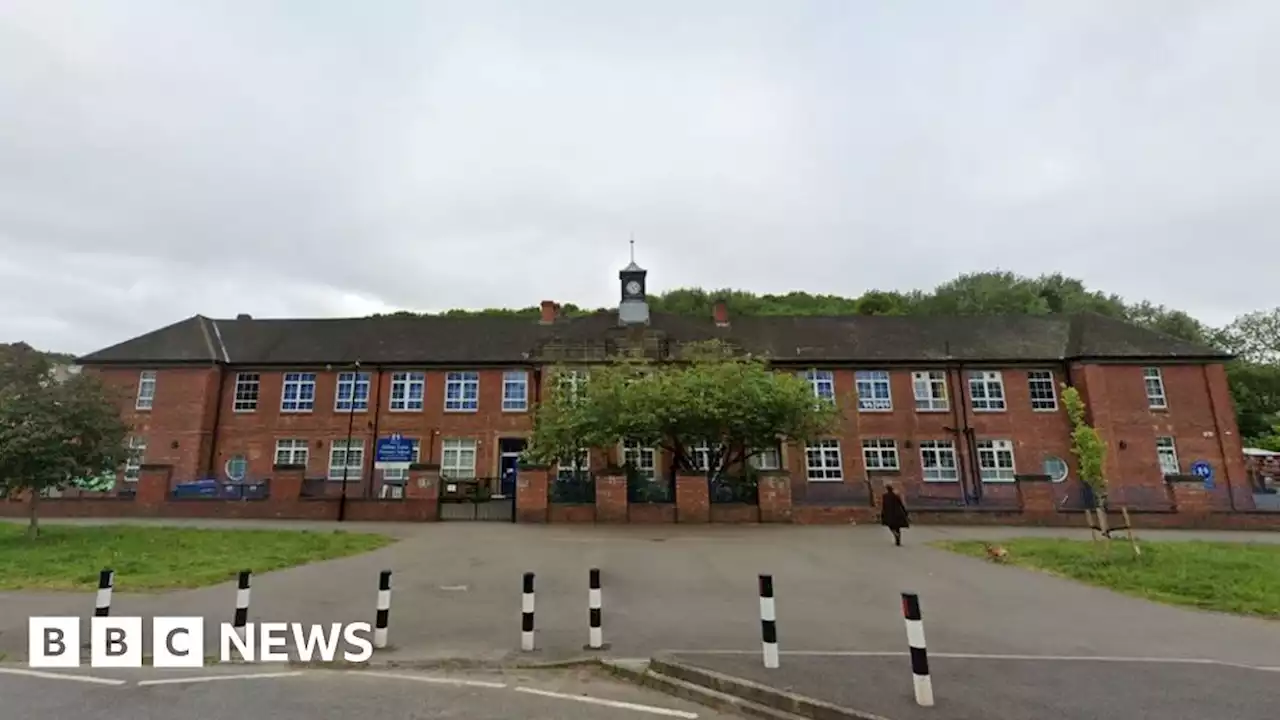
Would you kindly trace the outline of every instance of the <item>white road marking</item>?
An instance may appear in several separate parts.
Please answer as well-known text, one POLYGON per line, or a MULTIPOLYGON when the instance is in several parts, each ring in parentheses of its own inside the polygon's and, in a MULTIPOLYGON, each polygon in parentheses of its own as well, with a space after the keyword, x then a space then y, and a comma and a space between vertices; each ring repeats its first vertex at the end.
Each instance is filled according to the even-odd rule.
POLYGON ((578 695, 560 693, 527 687, 515 687, 514 691, 581 702, 616 708, 632 710, 671 717, 683 718, 687 720, 693 720, 699 717, 697 713, 639 704, 578 695))
MULTIPOLYGON (((1274 667, 1262 666, 1204 658, 1182 658, 1126 656, 1048 655, 1014 654, 951 653, 929 651, 929 657, 959 659, 1033 661, 1082 661, 1124 663, 1179 664, 1198 665, 1215 665, 1247 669, 1280 671, 1280 666, 1274 667)), ((899 651, 781 651, 781 655, 788 656, 829 657, 907 657, 910 653, 899 651)), ((663 655, 757 655, 758 651, 734 650, 664 650, 663 655)))
POLYGON ((470 687, 480 687, 498 689, 507 688, 506 684, 496 682, 432 676, 426 676, 391 673, 376 671, 353 671, 343 674, 390 679, 397 679, 436 684, 470 687))
POLYGON ((210 682, 232 680, 244 680, 292 677, 303 675, 305 671, 293 671, 291 672, 283 672, 223 675, 213 675, 190 677, 167 678, 147 680, 141 680, 135 683, 139 686, 163 685, 210 682))
POLYGON ((86 683, 118 686, 128 684, 125 680, 105 678, 83 675, 76 675, 46 672, 34 670, 14 668, 0 668, 0 674, 50 679, 76 681, 86 683))

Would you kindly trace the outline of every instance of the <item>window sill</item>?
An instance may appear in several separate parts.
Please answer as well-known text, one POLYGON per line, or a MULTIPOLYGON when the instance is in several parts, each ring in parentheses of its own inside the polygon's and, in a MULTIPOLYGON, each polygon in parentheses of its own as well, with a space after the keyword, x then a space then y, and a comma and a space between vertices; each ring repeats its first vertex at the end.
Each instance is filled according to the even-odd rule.
POLYGON ((901 475, 901 468, 868 468, 867 471, 868 475, 901 475))
POLYGON ((957 483, 959 482, 958 478, 946 479, 940 479, 928 478, 926 477, 921 480, 926 483, 937 483, 944 484, 957 483))
POLYGON ((445 408, 444 413, 459 414, 478 413, 478 407, 476 408, 445 408))
POLYGON ((153 406, 143 407, 136 407, 135 405, 135 411, 144 412, 151 411, 153 408, 153 406))
POLYGON ((865 408, 859 407, 858 410, 859 413, 879 413, 888 414, 893 412, 893 408, 865 408))
POLYGON ((1007 412, 1007 408, 993 408, 989 409, 977 408, 971 408, 971 411, 975 413, 1000 413, 1007 412))
POLYGON ((233 414, 252 414, 256 412, 256 408, 254 409, 233 409, 233 414))
POLYGON ((420 408, 389 408, 387 412, 396 413, 419 413, 423 411, 423 408, 419 407, 420 408))
POLYGON ((995 478, 981 478, 981 482, 985 484, 1013 484, 1017 481, 1015 479, 995 478))
POLYGON ((503 408, 502 411, 503 413, 514 414, 518 414, 530 412, 526 406, 525 408, 513 409, 503 408))
POLYGON ((281 409, 280 412, 282 414, 309 414, 315 411, 312 409, 281 409))
POLYGON ((845 478, 817 478, 807 477, 807 482, 820 483, 843 483, 845 478))
POLYGON ((1167 405, 1163 406, 1149 406, 1148 409, 1154 412, 1166 412, 1170 409, 1167 405))
POLYGON ((1038 413, 1055 413, 1059 410, 1056 406, 1052 408, 1032 408, 1032 411, 1038 413))
POLYGON ((945 413, 950 411, 950 408, 946 408, 926 409, 917 408, 915 411, 918 413, 945 413))

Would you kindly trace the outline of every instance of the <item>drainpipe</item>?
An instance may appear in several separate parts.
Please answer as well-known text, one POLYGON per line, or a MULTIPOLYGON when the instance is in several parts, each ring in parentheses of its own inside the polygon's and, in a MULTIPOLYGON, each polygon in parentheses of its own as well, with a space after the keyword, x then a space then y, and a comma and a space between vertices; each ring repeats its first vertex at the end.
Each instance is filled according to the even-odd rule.
POLYGON ((959 484, 962 492, 962 500, 965 505, 969 505, 969 494, 966 487, 968 470, 965 463, 959 462, 961 445, 964 438, 964 430, 967 420, 963 422, 957 414, 959 410, 958 405, 963 402, 963 390, 960 385, 952 382, 952 361, 950 345, 950 341, 945 341, 944 346, 947 359, 944 369, 944 376, 947 380, 947 384, 956 388, 955 392, 949 391, 952 421, 954 426, 951 430, 955 439, 955 447, 957 455, 957 471, 959 484))
POLYGON ((369 498, 374 496, 374 486, 373 482, 375 467, 377 442, 379 428, 381 401, 381 387, 384 371, 382 367, 376 366, 376 381, 370 399, 374 406, 374 413, 373 418, 371 452, 366 454, 365 460, 368 473, 368 484, 369 498))
POLYGON ((205 465, 206 469, 205 477, 216 477, 214 470, 219 431, 220 418, 223 401, 223 393, 228 369, 224 366, 215 362, 214 367, 219 368, 219 377, 213 419, 213 423, 208 455, 205 465))
POLYGON ((974 499, 980 503, 983 496, 983 490, 980 466, 978 462, 975 432, 969 422, 967 403, 967 394, 968 384, 963 363, 958 363, 957 368, 958 381, 956 394, 959 406, 960 418, 960 431, 964 437, 967 459, 965 464, 972 487, 974 499))

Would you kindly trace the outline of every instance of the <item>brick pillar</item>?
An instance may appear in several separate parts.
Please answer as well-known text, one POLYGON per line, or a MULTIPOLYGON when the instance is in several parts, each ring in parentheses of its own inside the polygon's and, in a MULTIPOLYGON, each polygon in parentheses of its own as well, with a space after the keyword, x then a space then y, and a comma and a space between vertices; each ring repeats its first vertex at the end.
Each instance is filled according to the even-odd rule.
POLYGON ((305 465, 274 465, 269 487, 270 499, 277 501, 295 501, 300 498, 305 472, 305 465))
POLYGON ((1056 502, 1052 483, 1050 478, 1046 475, 1017 476, 1016 484, 1021 510, 1025 513, 1036 515, 1048 515, 1056 512, 1056 502))
POLYGON ((1212 500, 1210 492, 1204 488, 1202 479, 1195 476, 1179 476, 1170 476, 1167 481, 1172 492, 1176 510, 1179 515, 1196 516, 1206 516, 1212 511, 1212 500))
POLYGON ((760 523, 790 523, 792 519, 791 484, 790 474, 785 471, 763 473, 760 477, 758 485, 760 523))
POLYGON ((625 475, 606 471, 597 477, 595 482, 596 500, 596 521, 600 523, 625 523, 628 519, 627 481, 625 475))
POLYGON ((549 499, 549 469, 547 465, 522 463, 517 474, 516 509, 516 521, 527 523, 544 523, 548 521, 549 499))
POLYGON ((433 502, 438 502, 440 479, 440 466, 436 464, 414 464, 410 466, 405 488, 405 498, 415 500, 425 500, 433 502))
POLYGON ((166 464, 143 464, 140 468, 135 499, 136 503, 146 506, 158 506, 167 502, 170 494, 170 480, 173 466, 166 464))
POLYGON ((677 473, 675 485, 676 517, 677 523, 710 523, 710 504, 708 480, 705 475, 677 473))

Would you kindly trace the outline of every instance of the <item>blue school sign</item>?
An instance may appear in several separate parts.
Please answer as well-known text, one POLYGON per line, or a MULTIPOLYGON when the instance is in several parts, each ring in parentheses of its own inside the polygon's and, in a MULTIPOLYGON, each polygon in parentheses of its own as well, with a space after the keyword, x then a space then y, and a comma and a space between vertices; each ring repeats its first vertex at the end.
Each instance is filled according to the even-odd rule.
POLYGON ((1215 487, 1214 478, 1214 471, 1211 464, 1203 460, 1199 460, 1192 463, 1190 467, 1191 474, 1198 476, 1203 480, 1205 489, 1212 489, 1215 487))
POLYGON ((375 450, 375 464, 387 463, 400 464, 410 464, 413 460, 414 442, 397 433, 390 436, 377 439, 375 450))

